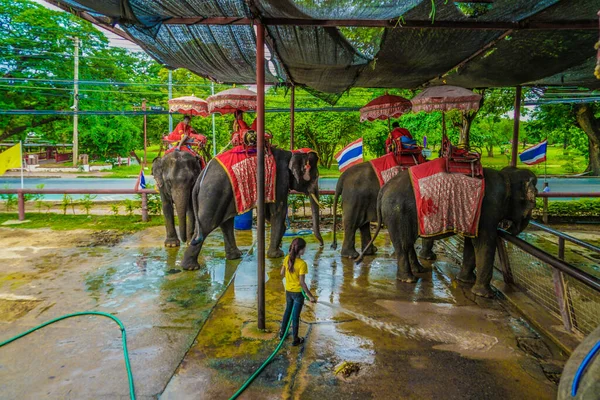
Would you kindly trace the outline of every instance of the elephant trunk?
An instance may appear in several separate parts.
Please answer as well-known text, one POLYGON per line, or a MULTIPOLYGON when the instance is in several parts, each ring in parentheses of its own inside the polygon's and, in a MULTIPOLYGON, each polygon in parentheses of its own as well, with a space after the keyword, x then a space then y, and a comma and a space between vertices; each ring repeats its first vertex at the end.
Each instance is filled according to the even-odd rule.
POLYGON ((320 231, 320 205, 318 202, 318 198, 319 194, 317 181, 308 191, 311 206, 312 222, 312 229, 315 236, 319 242, 322 248, 324 244, 320 231))
POLYGON ((187 240, 192 238, 187 238, 187 211, 189 204, 189 196, 187 193, 183 193, 183 191, 178 191, 180 192, 175 193, 173 197, 174 202, 179 222, 179 235, 182 242, 187 242, 187 240))

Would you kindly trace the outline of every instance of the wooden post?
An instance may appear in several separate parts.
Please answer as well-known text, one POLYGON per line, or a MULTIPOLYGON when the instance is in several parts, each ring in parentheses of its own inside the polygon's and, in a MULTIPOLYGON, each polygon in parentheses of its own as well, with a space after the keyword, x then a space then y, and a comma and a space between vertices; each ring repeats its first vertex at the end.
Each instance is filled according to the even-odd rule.
POLYGON ((257 260, 258 266, 257 270, 258 278, 257 309, 258 329, 264 330, 266 328, 265 321, 265 216, 265 161, 264 126, 264 113, 265 107, 264 84, 264 26, 260 23, 256 23, 256 73, 257 95, 257 108, 256 112, 257 126, 257 260))
POLYGON ((503 277, 505 283, 510 284, 515 283, 513 278, 507 251, 503 241, 499 236, 497 239, 497 249, 502 271, 503 277))
POLYGON ((294 141, 295 125, 295 86, 292 86, 291 90, 290 109, 290 150, 293 151, 295 145, 294 141))
POLYGON ((518 147, 519 137, 520 111, 521 101, 522 87, 517 85, 516 90, 514 109, 514 122, 513 131, 512 146, 511 161, 510 165, 516 168, 517 164, 518 147))
POLYGON ((147 116, 145 112, 146 110, 146 99, 143 99, 142 104, 142 110, 144 111, 143 122, 144 143, 144 155, 143 168, 147 168, 147 116))
POLYGON ((148 208, 147 197, 147 193, 143 192, 145 193, 142 193, 142 202, 141 206, 142 216, 142 221, 144 222, 148 222, 149 218, 148 217, 148 208))
MULTIPOLYGON (((548 224, 548 199, 549 198, 545 197, 543 199, 543 222, 544 224, 548 224)), ((544 188, 548 187, 548 182, 544 182, 544 188)))
POLYGON ((25 205, 24 194, 22 190, 18 190, 17 194, 18 196, 18 208, 19 220, 21 221, 25 220, 25 205))

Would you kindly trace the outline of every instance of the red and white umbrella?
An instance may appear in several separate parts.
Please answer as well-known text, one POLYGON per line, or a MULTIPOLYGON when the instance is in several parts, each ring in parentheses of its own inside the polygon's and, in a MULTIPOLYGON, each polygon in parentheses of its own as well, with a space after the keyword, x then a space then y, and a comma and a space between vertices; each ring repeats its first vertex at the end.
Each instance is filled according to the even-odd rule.
POLYGON ((170 113, 176 112, 189 115, 198 115, 204 117, 209 116, 207 101, 192 95, 183 97, 175 98, 168 100, 169 108, 170 113))
POLYGON ((376 98, 360 109, 360 121, 362 122, 366 120, 371 121, 378 120, 376 119, 383 120, 393 118, 397 118, 406 113, 410 112, 412 107, 411 101, 403 97, 386 94, 376 98))
POLYGON ((426 89, 411 100, 412 104, 412 110, 415 112, 426 111, 424 112, 459 110, 465 111, 478 110, 481 104, 482 96, 467 89, 461 87, 451 86, 434 86, 426 89))
POLYGON ((230 114, 236 111, 244 111, 256 110, 257 100, 257 96, 255 92, 242 88, 232 88, 210 96, 207 99, 208 105, 208 109, 210 113, 230 114))

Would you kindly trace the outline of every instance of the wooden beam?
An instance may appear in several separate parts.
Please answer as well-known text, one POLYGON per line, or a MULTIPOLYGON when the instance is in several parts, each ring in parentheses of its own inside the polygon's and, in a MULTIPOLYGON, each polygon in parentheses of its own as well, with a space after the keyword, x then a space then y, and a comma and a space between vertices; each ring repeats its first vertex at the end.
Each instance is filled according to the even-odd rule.
MULTIPOLYGON (((342 26, 398 28, 411 29, 455 29, 478 30, 581 30, 598 30, 598 24, 597 20, 555 21, 550 22, 540 21, 507 22, 497 21, 443 21, 437 20, 433 23, 429 20, 406 20, 402 22, 396 19, 384 20, 350 19, 305 19, 283 18, 261 18, 263 25, 286 26, 311 26, 334 27, 342 26)), ((172 25, 192 25, 196 24, 207 25, 249 25, 253 23, 253 19, 247 18, 215 17, 211 18, 194 17, 170 18, 162 23, 172 25)))

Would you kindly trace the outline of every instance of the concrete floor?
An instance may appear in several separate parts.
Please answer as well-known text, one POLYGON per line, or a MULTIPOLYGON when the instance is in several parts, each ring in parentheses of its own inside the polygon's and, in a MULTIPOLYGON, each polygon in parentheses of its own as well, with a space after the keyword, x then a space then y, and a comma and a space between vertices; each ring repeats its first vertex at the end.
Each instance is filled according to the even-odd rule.
MULTIPOLYGON (((292 347, 290 340, 241 398, 292 398, 313 399, 362 398, 525 399, 555 398, 556 380, 565 358, 500 300, 475 299, 468 290, 449 277, 455 268, 442 253, 416 285, 395 282, 395 260, 388 254, 392 248, 385 233, 378 238, 379 254, 357 266, 326 246, 322 251, 311 239, 304 258, 309 264, 308 283, 320 302, 303 310, 301 332, 307 340, 304 346, 292 347), (335 366, 345 361, 358 363, 360 371, 348 377, 334 374, 335 366)), ((267 260, 266 304, 268 333, 256 330, 256 260, 250 255, 238 261, 225 261, 219 232, 210 236, 200 260, 207 268, 194 272, 180 271, 178 264, 184 252, 162 248, 164 228, 153 228, 127 238, 113 247, 97 246, 85 231, 58 232, 0 229, 0 259, 4 260, 0 274, 0 341, 47 320, 73 311, 100 310, 116 314, 126 326, 137 398, 186 399, 228 399, 276 347, 275 336, 285 303, 284 290, 279 274, 280 260, 267 260)), ((128 398, 128 390, 118 327, 107 319, 84 317, 60 322, 0 349, 0 398, 128 398)), ((252 245, 251 232, 237 232, 238 244, 244 251, 252 245)), ((287 250, 291 238, 285 238, 283 247, 287 250)), ((326 243, 331 243, 331 234, 325 234, 326 243)))

